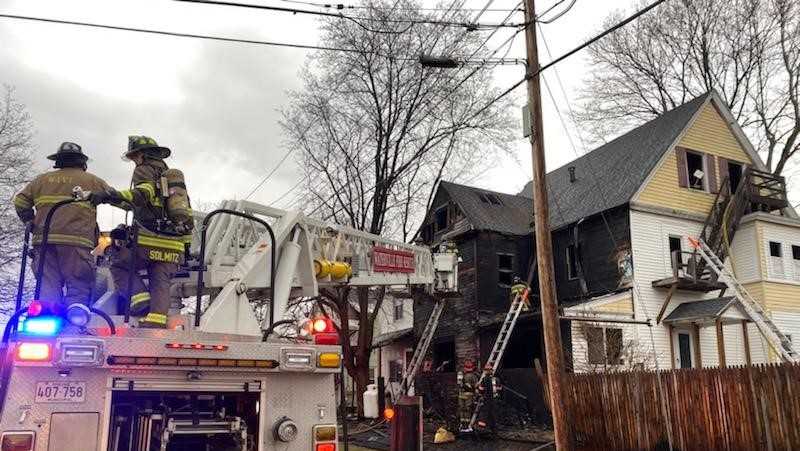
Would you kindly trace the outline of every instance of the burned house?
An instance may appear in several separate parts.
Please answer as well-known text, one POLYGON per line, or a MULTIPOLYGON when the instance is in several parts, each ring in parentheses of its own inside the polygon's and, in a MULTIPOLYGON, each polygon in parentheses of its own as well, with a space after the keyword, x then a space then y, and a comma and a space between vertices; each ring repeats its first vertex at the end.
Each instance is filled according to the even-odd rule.
MULTIPOLYGON (((800 334, 797 305, 786 296, 798 289, 800 267, 800 223, 787 204, 783 179, 771 176, 717 94, 712 91, 678 107, 547 174, 556 289, 563 320, 561 324, 567 367, 578 371, 649 366, 667 367, 722 365, 729 363, 747 363, 772 359, 758 331, 738 307, 721 296, 719 284, 692 284, 691 277, 704 277, 708 274, 690 274, 690 239, 722 229, 732 232, 726 253, 754 300, 764 306, 790 333, 800 334), (753 183, 752 191, 770 191, 739 203, 746 206, 736 217, 714 214, 733 200, 738 183, 753 183)), ((424 377, 449 379, 467 357, 485 363, 509 304, 509 291, 514 275, 526 279, 533 255, 531 183, 516 196, 445 182, 439 187, 419 234, 420 241, 431 246, 448 239, 456 243, 461 256, 459 283, 463 298, 449 300, 431 347, 432 372, 424 377)), ((517 368, 530 370, 536 357, 545 362, 538 301, 534 301, 532 310, 521 314, 500 366, 507 371, 517 368)), ((418 338, 433 306, 417 300, 414 307, 414 331, 418 338)))

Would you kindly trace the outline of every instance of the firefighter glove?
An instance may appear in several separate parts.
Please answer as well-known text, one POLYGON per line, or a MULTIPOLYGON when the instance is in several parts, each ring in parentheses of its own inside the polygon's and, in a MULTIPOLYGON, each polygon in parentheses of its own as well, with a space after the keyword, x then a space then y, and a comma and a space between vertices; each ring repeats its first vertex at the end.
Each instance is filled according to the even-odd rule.
POLYGON ((114 196, 110 191, 96 191, 98 192, 93 192, 89 195, 88 199, 92 205, 96 206, 102 204, 110 202, 114 196))

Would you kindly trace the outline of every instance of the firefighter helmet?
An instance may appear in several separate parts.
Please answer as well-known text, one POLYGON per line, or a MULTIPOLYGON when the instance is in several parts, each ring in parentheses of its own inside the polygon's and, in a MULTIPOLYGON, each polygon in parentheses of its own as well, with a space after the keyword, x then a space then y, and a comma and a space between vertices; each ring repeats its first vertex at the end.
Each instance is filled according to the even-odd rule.
POLYGON ((142 152, 153 157, 160 159, 168 158, 171 154, 171 150, 165 147, 159 146, 154 139, 146 136, 140 136, 134 135, 128 137, 128 148, 123 157, 124 160, 130 160, 130 155, 137 152, 142 152))
POLYGON ((463 367, 463 371, 466 373, 470 373, 474 371, 475 369, 475 364, 473 360, 469 358, 464 361, 463 367))
POLYGON ((46 159, 56 161, 68 159, 88 161, 88 157, 83 153, 80 145, 70 142, 63 142, 59 147, 56 153, 49 155, 46 159))

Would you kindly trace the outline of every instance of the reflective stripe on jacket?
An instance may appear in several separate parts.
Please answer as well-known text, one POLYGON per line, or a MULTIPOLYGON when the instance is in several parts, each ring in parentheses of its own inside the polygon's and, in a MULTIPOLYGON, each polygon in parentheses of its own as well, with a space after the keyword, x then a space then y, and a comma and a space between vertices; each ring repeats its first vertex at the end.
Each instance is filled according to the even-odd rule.
MULTIPOLYGON (((38 176, 15 195, 13 202, 18 215, 22 221, 33 221, 33 245, 41 243, 44 223, 47 215, 53 205, 61 201, 71 199, 73 188, 79 186, 85 191, 104 191, 109 189, 108 184, 98 177, 79 168, 62 168, 38 176)), ((96 245, 98 230, 96 222, 96 208, 87 202, 77 202, 59 208, 52 218, 48 239, 48 243, 71 245, 92 248, 96 245)))

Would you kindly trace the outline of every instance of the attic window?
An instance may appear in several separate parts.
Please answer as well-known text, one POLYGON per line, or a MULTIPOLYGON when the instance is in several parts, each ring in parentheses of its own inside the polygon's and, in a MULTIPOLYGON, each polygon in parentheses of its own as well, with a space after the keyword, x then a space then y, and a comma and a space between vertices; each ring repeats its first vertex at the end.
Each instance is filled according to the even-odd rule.
POLYGON ((496 195, 489 193, 477 193, 480 200, 484 203, 492 205, 503 205, 500 199, 496 195))
POLYGON ((687 151, 686 156, 687 169, 688 173, 689 187, 699 190, 706 190, 706 177, 705 157, 701 154, 687 151))
POLYGON ((448 227, 448 207, 442 207, 435 212, 435 231, 438 232, 443 230, 448 227))

